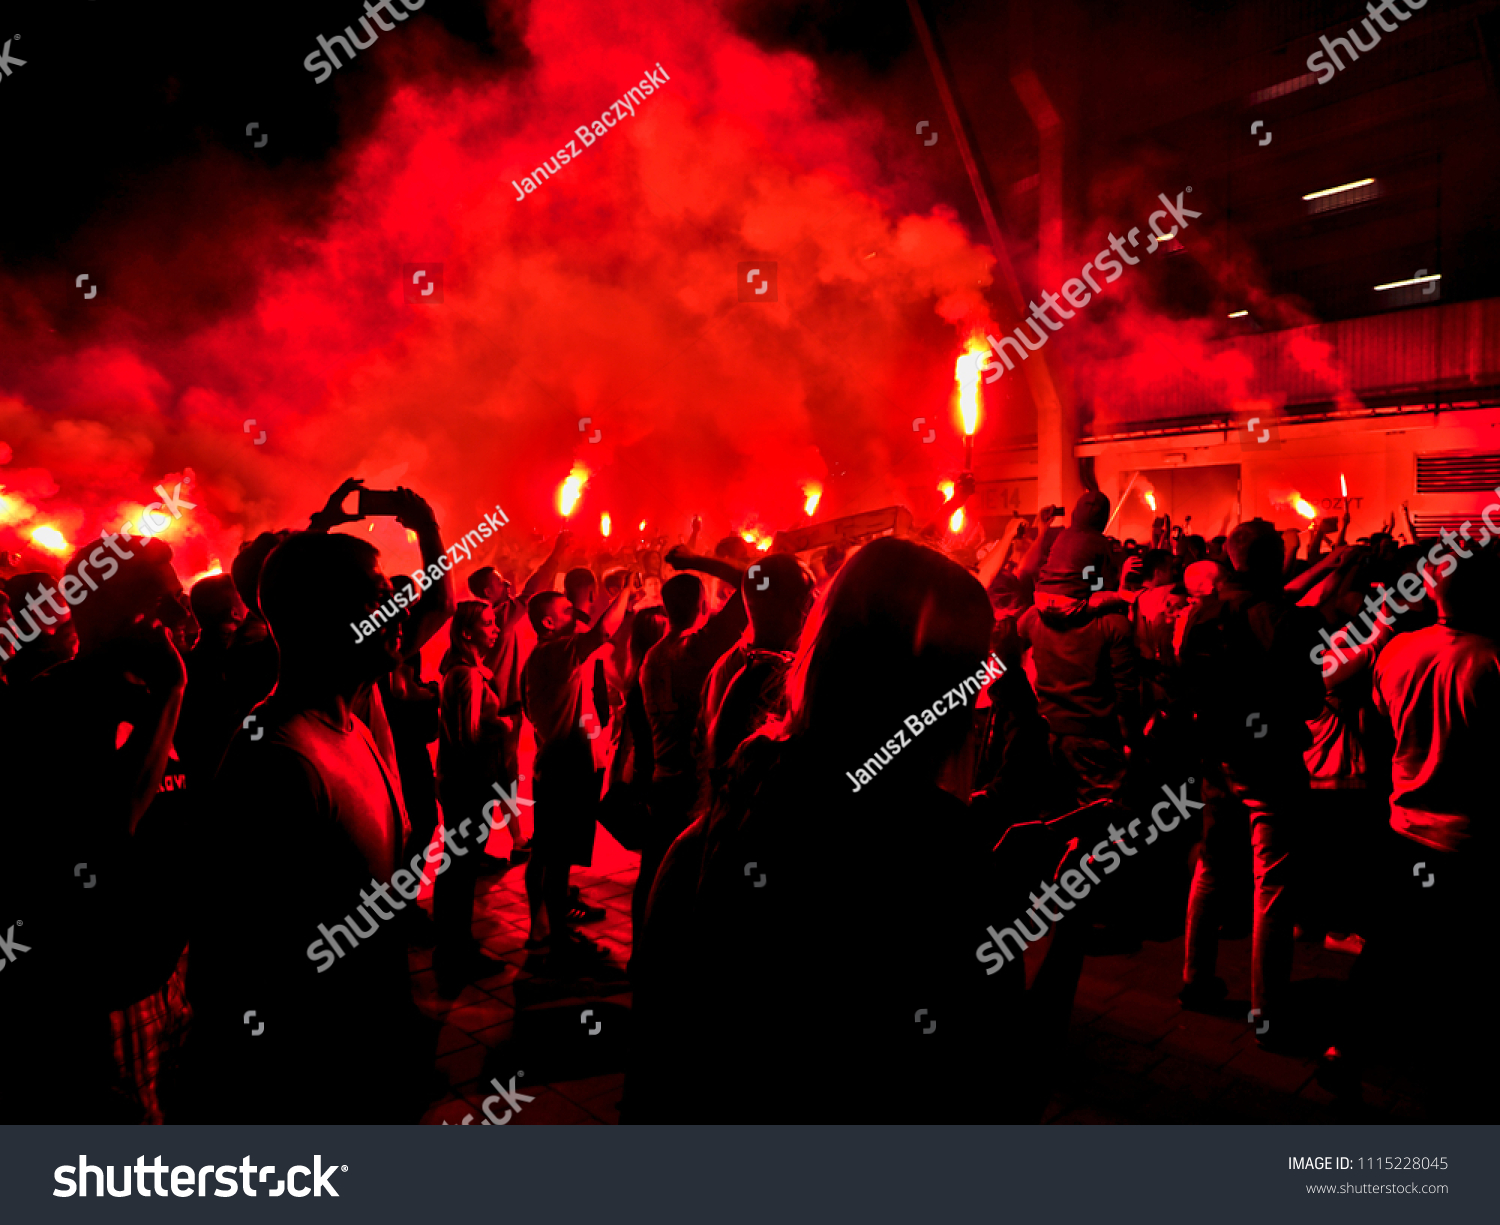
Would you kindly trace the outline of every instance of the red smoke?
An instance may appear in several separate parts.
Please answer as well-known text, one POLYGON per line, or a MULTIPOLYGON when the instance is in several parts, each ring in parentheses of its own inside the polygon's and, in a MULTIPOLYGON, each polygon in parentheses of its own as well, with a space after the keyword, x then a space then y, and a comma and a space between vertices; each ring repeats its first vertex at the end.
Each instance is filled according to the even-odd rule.
MULTIPOLYGON (((359 74, 394 73, 382 109, 361 116, 327 180, 288 164, 270 172, 213 152, 152 180, 90 231, 91 249, 108 252, 99 298, 58 306, 42 281, 6 285, 16 303, 3 328, 10 361, 0 383, 0 436, 15 452, 0 481, 75 543, 110 528, 192 468, 194 511, 168 535, 184 577, 231 558, 240 537, 268 527, 299 526, 346 474, 418 489, 457 536, 498 501, 520 528, 560 526, 555 493, 576 459, 593 471, 575 522, 596 523, 601 510, 679 530, 701 512, 710 538, 748 521, 790 526, 801 512, 807 480, 824 483, 823 516, 905 500, 958 463, 951 370, 964 338, 986 324, 990 258, 948 211, 906 212, 902 172, 881 163, 884 121, 876 111, 833 110, 809 59, 761 51, 700 5, 532 5, 524 70, 446 71, 464 52, 419 13, 322 88, 339 89, 359 74), (659 64, 671 80, 524 201, 513 187, 659 64), (737 302, 737 263, 752 259, 778 263, 778 302, 737 302), (442 304, 403 302, 401 266, 442 264, 442 304), (938 423, 942 446, 913 446, 916 415, 938 423)), ((402 532, 382 525, 374 537, 400 569, 416 559, 402 532)), ((18 528, 0 526, 0 547, 18 547, 18 528)))

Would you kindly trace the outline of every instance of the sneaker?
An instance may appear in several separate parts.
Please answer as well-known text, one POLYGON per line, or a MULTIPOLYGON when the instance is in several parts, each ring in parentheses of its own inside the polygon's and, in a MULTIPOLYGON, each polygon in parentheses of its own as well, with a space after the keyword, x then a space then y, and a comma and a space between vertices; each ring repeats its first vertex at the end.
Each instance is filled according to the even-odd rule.
POLYGON ((1227 986, 1221 978, 1215 977, 1209 979, 1199 980, 1184 985, 1177 998, 1184 1009, 1203 1012, 1213 1012, 1227 997, 1227 986))
POLYGON ((593 923, 600 921, 606 917, 607 912, 604 907, 591 905, 579 899, 575 899, 571 902, 567 920, 574 925, 593 923))

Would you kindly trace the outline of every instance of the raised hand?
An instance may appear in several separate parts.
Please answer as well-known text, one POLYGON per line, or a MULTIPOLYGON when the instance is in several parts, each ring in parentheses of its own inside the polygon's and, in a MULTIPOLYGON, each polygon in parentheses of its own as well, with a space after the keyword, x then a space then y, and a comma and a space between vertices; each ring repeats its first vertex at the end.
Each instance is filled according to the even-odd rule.
POLYGON ((361 487, 364 483, 363 478, 349 478, 340 484, 330 496, 322 509, 312 516, 310 525, 312 529, 325 531, 330 527, 345 523, 358 521, 363 517, 357 513, 349 513, 343 510, 343 503, 350 493, 361 487))
POLYGON ((395 516, 398 523, 409 530, 417 531, 424 527, 436 527, 436 516, 427 502, 419 495, 407 488, 398 486, 396 490, 400 504, 400 508, 395 516))

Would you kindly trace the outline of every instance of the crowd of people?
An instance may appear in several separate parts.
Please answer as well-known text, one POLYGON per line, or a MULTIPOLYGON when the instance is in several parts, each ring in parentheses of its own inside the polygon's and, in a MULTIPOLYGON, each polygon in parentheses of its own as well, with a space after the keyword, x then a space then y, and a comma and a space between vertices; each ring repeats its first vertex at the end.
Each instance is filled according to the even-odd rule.
POLYGON ((1148 546, 1108 536, 1109 499, 1087 491, 1071 514, 1013 518, 986 548, 958 547, 942 517, 912 536, 761 554, 734 535, 700 550, 698 536, 581 548, 566 530, 550 542, 497 533, 484 564, 457 576, 428 503, 403 488, 392 503, 435 582, 387 578, 375 547, 343 531, 351 479, 298 531, 265 532, 246 543, 226 573, 183 590, 164 542, 144 542, 69 616, 33 616, 52 574, 13 573, 0 591, 0 734, 5 748, 0 1112, 7 1121, 415 1121, 434 1096, 434 1027, 413 1002, 407 951, 429 945, 441 995, 514 968, 487 951, 472 924, 479 880, 524 862, 527 970, 541 977, 628 982, 635 1014, 621 1117, 628 1121, 1036 1121, 1046 1106, 1084 957, 1185 931, 1181 1006, 1223 1012, 1246 992, 1263 1047, 1321 1053, 1327 1083, 1357 1097, 1362 1067, 1393 1053, 1428 1070, 1439 1118, 1475 1117, 1489 1072, 1470 1070, 1484 998, 1477 880, 1493 823, 1482 754, 1500 742, 1500 562, 1492 545, 1382 531, 1350 544, 1328 524, 1305 534, 1253 519, 1210 541, 1158 519, 1148 546), (1196 796, 1203 815, 1067 913, 1045 944, 988 972, 975 951, 1074 846, 1121 840, 1159 800, 1162 786, 1196 796), (593 860, 599 825, 640 858, 627 966, 585 932, 603 913, 571 880, 593 860), (1337 1010, 1316 1013, 1292 979, 1297 939, 1359 955, 1337 1010), (1249 982, 1218 976, 1220 936, 1250 934, 1249 982), (1004 663, 975 700, 938 702, 993 657, 1004 663), (873 755, 881 768, 854 795, 847 779, 873 755), (446 630, 446 649, 429 677, 422 649, 446 630))

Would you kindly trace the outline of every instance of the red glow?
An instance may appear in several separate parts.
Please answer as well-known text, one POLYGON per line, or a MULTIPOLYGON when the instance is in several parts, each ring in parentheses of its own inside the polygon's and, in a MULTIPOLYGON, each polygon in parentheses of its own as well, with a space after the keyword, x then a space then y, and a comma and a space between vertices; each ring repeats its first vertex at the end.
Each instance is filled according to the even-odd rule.
POLYGON ((739 534, 745 542, 761 552, 768 551, 774 538, 757 526, 742 529, 739 534))
POLYGON ((0 318, 0 348, 35 358, 6 388, 4 433, 37 483, 8 482, 77 540, 118 527, 121 499, 150 501, 152 455, 183 455, 200 468, 211 497, 168 537, 190 574, 261 529, 300 525, 344 477, 363 474, 370 488, 409 486, 430 500, 444 529, 461 530, 499 497, 519 522, 542 523, 558 497, 557 483, 580 446, 596 483, 616 505, 645 505, 661 519, 690 504, 718 522, 741 520, 752 506, 780 527, 809 512, 798 481, 825 468, 818 439, 887 434, 860 462, 848 512, 909 500, 912 479, 894 460, 911 424, 875 404, 941 402, 950 387, 951 331, 987 318, 993 261, 985 246, 874 140, 882 120, 872 109, 830 105, 815 62, 789 48, 764 49, 715 6, 681 4, 612 10, 608 22, 568 2, 521 10, 527 69, 452 77, 453 58, 468 52, 436 24, 385 58, 386 86, 323 176, 289 175, 233 182, 208 158, 140 179, 128 207, 98 221, 94 239, 117 253, 111 295, 89 304, 100 331, 83 335, 30 308, 0 318), (735 307, 734 269, 765 218, 817 220, 778 252, 788 347, 763 344, 768 311, 735 307), (632 116, 522 200, 511 185, 566 142, 602 91, 613 97, 640 79, 650 60, 671 76, 632 116), (396 271, 404 262, 446 261, 442 305, 407 306, 396 271), (148 237, 184 191, 201 204, 170 253, 148 237), (809 396, 838 372, 850 335, 861 337, 858 371, 841 396, 809 396), (576 399, 588 427, 541 431, 563 401, 576 399), (816 310, 792 285, 827 289, 816 310), (614 449, 628 445, 652 463, 625 462, 614 449), (681 422, 695 421, 693 445, 681 445, 681 422))
POLYGON ((1297 492, 1293 491, 1287 500, 1287 504, 1301 516, 1311 521, 1317 518, 1317 509, 1297 492))
POLYGON ((601 534, 605 539, 610 536, 612 529, 612 521, 609 512, 602 512, 600 518, 600 530, 601 534))
POLYGON ((557 498, 557 508, 564 517, 569 517, 577 507, 590 475, 589 470, 581 464, 575 463, 569 475, 559 487, 557 498))
POLYGON ((34 528, 30 534, 33 542, 43 549, 56 554, 67 554, 70 550, 70 546, 61 533, 54 527, 45 525, 34 528))
POLYGON ((955 377, 959 385, 960 402, 959 407, 963 433, 970 437, 976 432, 979 418, 981 365, 988 350, 984 341, 976 338, 970 340, 964 353, 958 358, 955 370, 955 377))

